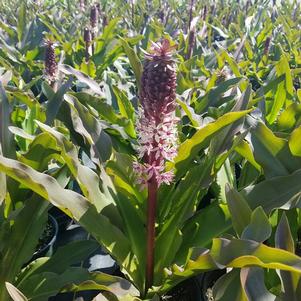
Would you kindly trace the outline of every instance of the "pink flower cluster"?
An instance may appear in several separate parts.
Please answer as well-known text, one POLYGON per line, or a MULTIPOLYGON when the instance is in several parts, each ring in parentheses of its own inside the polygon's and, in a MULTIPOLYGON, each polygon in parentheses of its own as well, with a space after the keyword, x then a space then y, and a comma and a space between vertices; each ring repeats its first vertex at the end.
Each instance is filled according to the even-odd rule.
POLYGON ((163 183, 169 185, 172 181, 174 176, 173 171, 165 171, 165 161, 173 161, 173 160, 177 154, 177 143, 178 139, 177 132, 177 126, 178 119, 173 112, 162 114, 162 118, 160 123, 157 123, 154 117, 149 116, 145 116, 143 108, 139 110, 139 118, 136 126, 138 135, 138 142, 139 144, 137 148, 138 158, 143 160, 145 163, 134 162, 133 169, 137 176, 137 183, 142 185, 142 188, 146 186, 148 181, 153 177, 155 177, 159 187, 163 183))
POLYGON ((173 179, 173 171, 165 171, 165 163, 174 159, 177 153, 177 119, 175 115, 176 101, 176 75, 172 52, 175 46, 171 46, 169 41, 165 39, 160 43, 154 43, 150 54, 146 52, 146 59, 143 70, 141 81, 140 102, 142 107, 138 113, 137 131, 138 135, 138 157, 142 163, 135 162, 133 169, 137 176, 137 181, 142 187, 153 181, 158 187, 163 183, 170 184, 173 179))

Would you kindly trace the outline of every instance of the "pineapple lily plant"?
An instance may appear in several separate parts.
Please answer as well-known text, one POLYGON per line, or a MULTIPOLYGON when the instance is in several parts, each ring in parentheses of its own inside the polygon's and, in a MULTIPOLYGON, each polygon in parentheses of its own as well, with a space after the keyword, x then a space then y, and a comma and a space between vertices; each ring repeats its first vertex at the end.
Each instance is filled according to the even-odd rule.
POLYGON ((7 17, 0 22, 0 80, 0 300, 9 300, 8 293, 16 300, 44 301, 60 292, 79 292, 91 289, 100 292, 94 300, 164 300, 175 287, 186 279, 213 270, 228 270, 212 287, 213 300, 297 300, 300 293, 301 258, 295 254, 300 226, 301 155, 300 146, 300 70, 299 9, 295 4, 275 5, 223 1, 204 3, 186 0, 176 5, 171 1, 114 2, 89 4, 80 0, 80 10, 73 1, 62 1, 53 6, 46 2, 31 6, 22 2, 16 16, 9 5, 0 4, 7 17), (63 247, 53 254, 28 263, 45 222, 50 203, 84 227, 94 240, 77 242, 63 247), (117 261, 123 277, 94 272, 73 265, 95 250, 100 245, 117 261), (49 38, 43 44, 44 31, 49 38))
MULTIPOLYGON (((36 194, 46 199, 76 220, 95 237, 117 261, 123 273, 131 284, 117 293, 101 276, 94 278, 94 289, 106 289, 102 294, 109 300, 127 300, 131 294, 133 300, 155 300, 166 293, 176 285, 185 279, 201 272, 228 267, 239 268, 255 265, 261 267, 280 268, 284 270, 298 272, 301 259, 297 256, 282 250, 269 247, 252 237, 252 218, 245 225, 246 229, 251 228, 251 234, 245 238, 215 238, 231 229, 231 216, 236 217, 232 221, 233 225, 239 222, 239 217, 234 216, 235 210, 229 212, 226 205, 214 201, 209 207, 198 210, 199 196, 205 192, 220 169, 217 159, 223 151, 222 144, 231 142, 234 133, 238 134, 238 124, 242 125, 243 119, 251 110, 242 110, 247 106, 250 96, 250 90, 248 86, 232 111, 202 127, 188 139, 177 146, 177 124, 180 118, 176 117, 175 86, 175 69, 169 41, 164 40, 153 45, 151 52, 147 53, 141 80, 140 99, 141 107, 137 120, 137 159, 122 153, 114 152, 109 160, 104 164, 94 145, 92 133, 91 149, 95 166, 90 168, 81 162, 77 147, 56 129, 37 121, 40 131, 32 141, 32 145, 43 139, 42 148, 47 148, 51 140, 52 146, 50 156, 64 163, 74 179, 78 182, 82 195, 62 187, 55 177, 42 173, 23 163, 0 156, 0 170, 10 177, 33 190, 36 194), (208 225, 206 221, 217 221, 208 225), (196 162, 197 154, 202 154, 196 162), (209 249, 212 238, 214 243, 209 249)), ((84 127, 88 129, 91 123, 86 123, 87 113, 75 93, 67 93, 64 100, 70 107, 75 109, 84 127)), ((75 280, 74 286, 66 286, 62 290, 76 291, 85 289, 85 284, 75 280)), ((35 295, 26 286, 22 286, 25 295, 35 295)), ((122 283, 118 277, 112 276, 110 282, 122 283)), ((91 114, 89 118, 97 125, 98 121, 91 114)), ((87 135, 82 130, 76 129, 83 135, 87 135)), ((220 160, 228 160, 223 155, 220 160)), ((229 205, 233 201, 230 194, 229 205)), ((97 129, 94 125, 89 131, 97 129)))

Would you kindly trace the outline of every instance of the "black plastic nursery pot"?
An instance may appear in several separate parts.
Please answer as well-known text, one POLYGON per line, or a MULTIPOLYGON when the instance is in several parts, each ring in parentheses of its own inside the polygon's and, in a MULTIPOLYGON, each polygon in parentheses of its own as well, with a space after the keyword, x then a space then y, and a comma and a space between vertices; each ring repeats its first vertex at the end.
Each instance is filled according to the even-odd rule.
POLYGON ((72 223, 72 219, 59 209, 58 208, 53 206, 49 211, 50 215, 57 221, 59 233, 63 232, 67 229, 68 225, 69 225, 72 223))
POLYGON ((58 224, 55 218, 50 214, 48 214, 48 221, 45 229, 42 235, 39 240, 39 243, 36 250, 33 255, 32 259, 30 260, 34 260, 40 257, 43 257, 52 252, 58 234, 59 228, 58 224))

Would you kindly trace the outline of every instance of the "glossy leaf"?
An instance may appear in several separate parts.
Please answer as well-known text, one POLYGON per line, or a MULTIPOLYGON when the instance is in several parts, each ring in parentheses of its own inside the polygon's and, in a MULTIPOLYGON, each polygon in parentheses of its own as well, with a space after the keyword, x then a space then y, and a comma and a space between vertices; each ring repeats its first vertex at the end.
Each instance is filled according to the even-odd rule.
POLYGON ((259 268, 252 267, 250 268, 243 268, 240 273, 240 275, 241 283, 248 300, 269 301, 274 301, 276 300, 276 296, 270 293, 266 287, 265 288, 264 279, 264 273, 263 269, 259 268))
POLYGON ((241 118, 251 111, 247 110, 245 111, 228 113, 221 117, 217 120, 213 122, 208 124, 202 128, 197 131, 192 137, 193 138, 188 139, 182 143, 179 147, 178 154, 175 160, 175 168, 183 173, 188 167, 188 165, 195 157, 199 151, 207 146, 211 138, 223 128, 241 118))
POLYGON ((135 75, 136 80, 138 88, 139 90, 140 88, 140 83, 142 72, 142 65, 140 60, 136 53, 130 46, 124 38, 119 37, 120 40, 123 48, 126 54, 129 59, 131 66, 135 75))
POLYGON ((264 171, 266 178, 269 178, 277 176, 283 176, 288 175, 293 172, 297 169, 301 167, 301 162, 300 158, 294 157, 291 153, 289 149, 287 141, 285 139, 277 137, 275 134, 262 123, 258 123, 255 128, 251 132, 251 143, 254 150, 254 157, 257 163, 261 165, 264 171))
POLYGON ((237 268, 224 275, 220 278, 216 282, 213 287, 213 296, 214 300, 219 301, 246 301, 248 300, 240 284, 240 272, 237 268))
MULTIPOLYGON (((300 292, 300 275, 296 273, 292 272, 283 271, 279 271, 280 276, 282 280, 282 298, 289 300, 296 301, 298 300, 298 296, 300 292)), ((283 212, 282 216, 276 230, 275 237, 275 246, 278 248, 289 251, 293 253, 295 252, 294 242, 292 236, 287 218, 284 212, 283 212)))
POLYGON ((14 212, 15 217, 11 219, 15 222, 11 225, 10 230, 4 238, 7 242, 2 251, 2 256, 0 262, 1 266, 0 275, 0 299, 5 300, 6 298, 6 291, 4 288, 5 281, 14 282, 17 275, 20 271, 23 265, 25 265, 31 258, 38 243, 38 239, 42 233, 47 220, 47 211, 49 205, 40 198, 36 196, 26 201, 22 209, 20 208, 19 212, 14 212), (32 213, 35 212, 35 218, 32 218, 32 213))
POLYGON ((280 129, 283 130, 289 130, 294 127, 296 123, 301 116, 301 105, 296 103, 293 103, 285 109, 280 115, 277 123, 280 129))
POLYGON ((98 83, 96 82, 91 78, 87 75, 77 70, 72 67, 67 65, 62 64, 60 65, 59 66, 59 70, 65 74, 68 75, 72 75, 76 77, 79 81, 85 83, 92 91, 101 96, 103 96, 103 92, 100 87, 98 83))
POLYGON ((133 298, 139 295, 139 291, 127 280, 123 278, 99 272, 94 272, 89 276, 87 280, 81 283, 77 284, 67 285, 61 292, 67 291, 71 291, 78 292, 76 291, 95 290, 106 290, 112 293, 117 297, 123 297, 130 294, 133 298))
POLYGON ((12 158, 16 158, 15 153, 15 147, 12 134, 8 131, 8 127, 9 127, 11 123, 10 118, 10 107, 8 98, 3 86, 2 85, 1 80, 0 83, 0 142, 2 150, 3 155, 12 158))
POLYGON ((297 171, 287 176, 283 176, 275 177, 271 179, 263 181, 255 185, 252 185, 247 187, 241 191, 242 195, 248 202, 252 210, 259 206, 262 206, 265 211, 269 213, 276 208, 280 208, 287 209, 301 206, 300 205, 300 192, 301 186, 300 182, 301 178, 301 170, 297 170, 297 171))
POLYGON ((109 221, 107 217, 97 212, 96 208, 84 197, 77 193, 63 188, 59 185, 55 179, 45 174, 40 173, 21 163, 0 156, 0 170, 5 172, 9 176, 13 178, 26 186, 31 188, 32 190, 63 210, 75 219, 101 243, 102 243, 109 252, 113 252, 119 263, 123 265, 128 271, 133 271, 130 276, 136 277, 137 270, 133 268, 130 270, 130 266, 135 267, 135 257, 129 257, 131 253, 129 241, 122 232, 109 221), (106 232, 102 230, 106 228, 106 232))
POLYGON ((301 133, 301 127, 297 127, 292 133, 289 139, 289 145, 290 151, 291 151, 293 155, 301 157, 301 150, 300 143, 297 143, 300 141, 301 133))
POLYGON ((97 119, 74 97, 70 95, 65 95, 65 100, 69 105, 71 109, 71 113, 74 130, 80 134, 91 146, 92 157, 98 164, 105 161, 110 157, 112 149, 112 143, 110 138, 108 134, 104 130, 104 125, 97 119))
POLYGON ((301 258, 293 253, 275 248, 269 247, 261 243, 250 240, 244 240, 234 239, 230 240, 222 238, 213 240, 213 244, 210 253, 215 262, 222 266, 227 267, 241 268, 253 265, 265 268, 278 269, 295 272, 301 275, 301 258))
POLYGON ((272 228, 266 215, 262 207, 258 207, 252 212, 251 217, 250 224, 246 227, 242 233, 241 238, 244 239, 254 240, 258 242, 263 242, 269 238, 272 232, 272 228))
POLYGON ((68 91, 72 84, 73 79, 71 77, 66 83, 62 85, 56 93, 52 95, 50 99, 48 100, 46 110, 46 124, 51 125, 56 117, 57 114, 60 108, 61 104, 64 99, 64 94, 68 91))
POLYGON ((231 216, 231 220, 234 228, 238 236, 242 236, 241 235, 249 223, 251 219, 251 216, 252 212, 246 200, 234 189, 227 185, 226 188, 226 194, 227 202, 231 216))

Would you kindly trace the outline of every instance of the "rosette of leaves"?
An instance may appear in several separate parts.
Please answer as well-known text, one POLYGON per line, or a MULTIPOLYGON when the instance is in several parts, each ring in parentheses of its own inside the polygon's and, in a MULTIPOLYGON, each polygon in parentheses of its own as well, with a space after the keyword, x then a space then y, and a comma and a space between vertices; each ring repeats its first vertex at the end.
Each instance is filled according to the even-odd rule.
MULTIPOLYGON (((246 109, 251 93, 248 87, 232 111, 195 130, 191 137, 181 141, 177 155, 172 164, 175 171, 175 181, 172 185, 159 187, 158 202, 153 286, 145 293, 145 247, 146 243, 145 226, 146 194, 135 184, 132 169, 133 156, 116 152, 106 164, 94 156, 95 165, 89 167, 83 164, 79 155, 79 147, 71 142, 67 135, 41 122, 36 122, 41 132, 37 132, 31 139, 32 145, 38 144, 42 150, 51 150, 55 155, 55 163, 67 169, 80 186, 82 195, 62 187, 53 176, 42 173, 19 161, 0 156, 0 168, 1 172, 30 188, 37 194, 48 200, 76 220, 93 235, 98 242, 103 245, 119 264, 123 273, 138 289, 136 298, 150 299, 162 295, 183 280, 202 271, 227 267, 237 267, 241 264, 247 267, 250 263, 265 267, 276 267, 271 264, 279 259, 281 268, 299 273, 298 265, 293 267, 289 258, 282 257, 285 251, 274 249, 270 252, 260 243, 255 246, 263 248, 263 253, 257 253, 251 240, 244 240, 217 238, 231 229, 231 221, 227 206, 216 200, 202 210, 197 210, 197 206, 219 170, 233 149, 233 137, 238 135, 242 120, 250 111, 246 109), (252 261, 243 261, 245 255, 252 257, 252 261), (241 248, 235 249, 236 244, 240 244, 241 248), (263 255, 266 261, 262 263, 263 255)), ((69 94, 65 99, 70 107, 75 108, 73 114, 78 120, 87 113, 76 94, 69 94)), ((77 127, 88 141, 93 141, 94 136, 82 127, 77 127)), ((89 117, 87 125, 98 125, 97 117, 89 117)), ((82 285, 74 285, 73 290, 81 289, 82 285)), ((299 257, 295 256, 294 261, 299 262, 299 257)), ((115 299, 109 294, 108 298, 115 299)), ((237 136, 238 141, 242 138, 237 136)))

